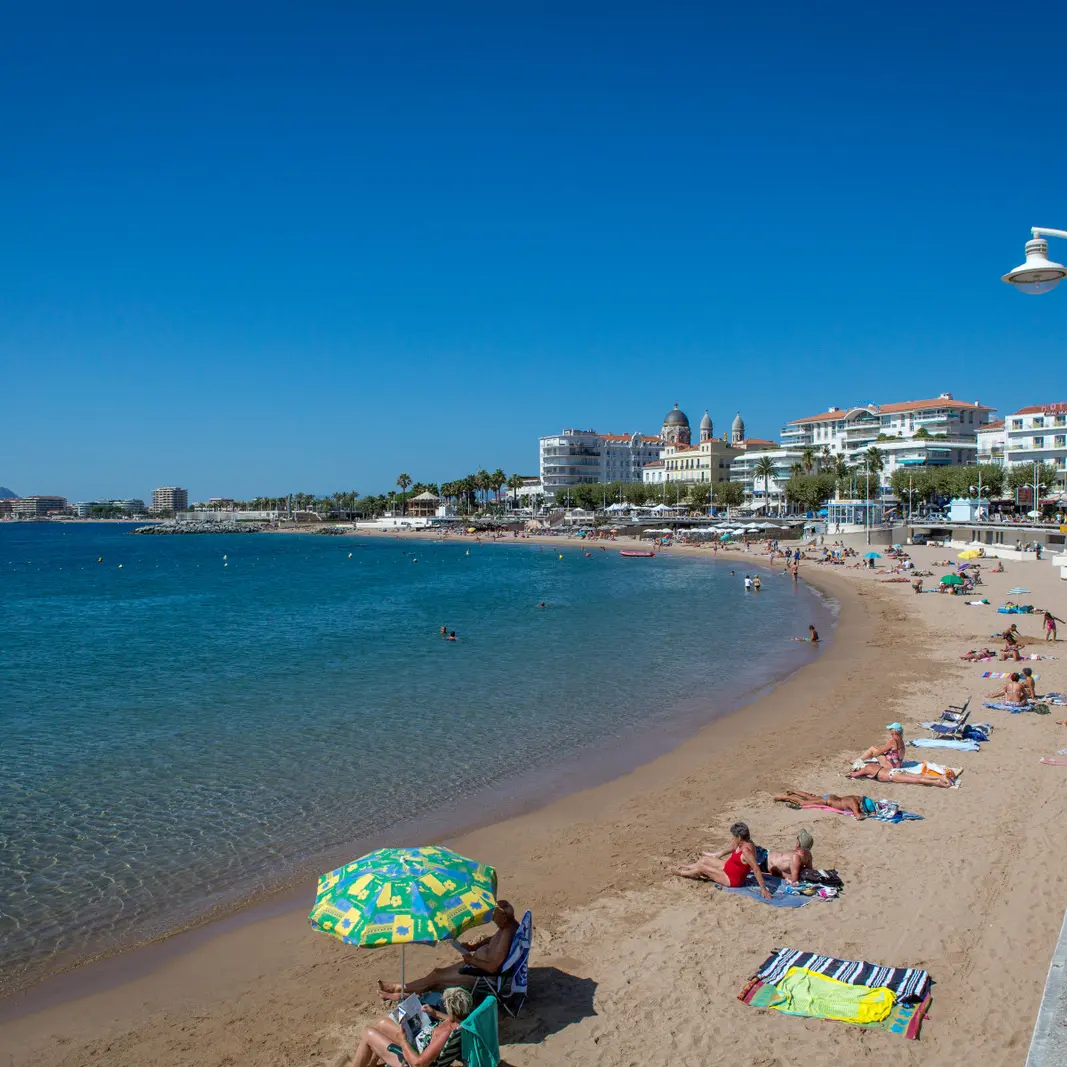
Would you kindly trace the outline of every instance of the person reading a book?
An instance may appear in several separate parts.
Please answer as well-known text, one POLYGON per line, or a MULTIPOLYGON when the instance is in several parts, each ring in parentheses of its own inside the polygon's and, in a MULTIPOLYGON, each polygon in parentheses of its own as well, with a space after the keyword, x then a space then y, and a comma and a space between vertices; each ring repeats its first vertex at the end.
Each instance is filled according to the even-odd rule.
MULTIPOLYGON (((404 994, 419 994, 432 990, 442 990, 452 986, 473 986, 478 977, 497 975, 505 962, 514 936, 518 928, 513 906, 507 900, 498 900, 490 920, 498 927, 493 933, 474 943, 452 942, 462 956, 462 962, 445 967, 435 968, 423 978, 405 983, 404 994)), ((400 984, 378 981, 379 994, 383 1000, 399 1000, 403 997, 400 984)))
POLYGON ((402 1025, 390 1018, 381 1019, 365 1031, 350 1067, 450 1067, 460 1057, 462 1033, 460 1023, 473 1011, 473 998, 468 989, 457 987, 445 988, 442 998, 442 1012, 425 1005, 420 1008, 432 1021, 432 1025, 419 1031, 412 1042, 402 1025))

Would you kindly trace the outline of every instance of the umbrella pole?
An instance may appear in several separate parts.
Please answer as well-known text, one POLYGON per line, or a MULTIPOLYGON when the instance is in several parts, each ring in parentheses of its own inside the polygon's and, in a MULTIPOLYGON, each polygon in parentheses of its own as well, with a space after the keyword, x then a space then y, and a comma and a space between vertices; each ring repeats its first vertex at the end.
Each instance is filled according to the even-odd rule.
POLYGON ((401 999, 405 999, 405 946, 403 943, 401 946, 401 999))

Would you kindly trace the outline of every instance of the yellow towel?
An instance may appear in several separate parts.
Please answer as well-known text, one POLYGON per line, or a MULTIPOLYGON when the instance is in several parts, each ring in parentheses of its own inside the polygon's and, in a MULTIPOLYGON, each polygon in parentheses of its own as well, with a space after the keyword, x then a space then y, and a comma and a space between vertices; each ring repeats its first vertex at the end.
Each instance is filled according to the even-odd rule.
POLYGON ((882 1021, 891 1014, 895 1001, 895 994, 887 987, 871 988, 853 985, 802 968, 792 967, 781 982, 775 983, 778 992, 785 997, 785 1003, 776 1006, 779 1010, 791 1013, 862 1024, 882 1021))

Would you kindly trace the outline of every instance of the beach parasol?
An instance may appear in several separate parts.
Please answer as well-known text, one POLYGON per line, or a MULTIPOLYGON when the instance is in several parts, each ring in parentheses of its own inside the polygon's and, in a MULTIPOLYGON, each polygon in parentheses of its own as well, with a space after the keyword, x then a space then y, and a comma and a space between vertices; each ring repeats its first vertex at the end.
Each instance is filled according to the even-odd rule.
POLYGON ((968 549, 959 553, 957 558, 964 560, 969 560, 978 558, 982 555, 981 551, 974 549, 968 549))
POLYGON ((946 574, 940 580, 940 584, 945 585, 960 585, 964 584, 964 580, 959 574, 946 574))
POLYGON ((497 876, 494 869, 441 847, 378 849, 319 878, 315 903, 309 916, 313 928, 349 944, 367 947, 395 944, 401 945, 401 988, 404 984, 404 946, 409 943, 432 943, 460 936, 464 931, 489 921, 496 903, 497 876))
POLYGON ((872 551, 865 554, 864 558, 873 559, 882 558, 881 554, 874 551, 872 551))

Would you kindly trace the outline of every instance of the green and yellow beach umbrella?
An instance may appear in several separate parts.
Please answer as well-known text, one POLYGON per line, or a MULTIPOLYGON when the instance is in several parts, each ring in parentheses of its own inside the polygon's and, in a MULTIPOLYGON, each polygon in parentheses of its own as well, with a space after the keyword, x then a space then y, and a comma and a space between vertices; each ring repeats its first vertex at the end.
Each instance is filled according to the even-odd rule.
MULTIPOLYGON (((497 875, 495 869, 444 848, 434 846, 418 848, 380 849, 319 877, 316 900, 309 916, 313 928, 350 944, 368 947, 396 944, 403 946, 409 943, 432 943, 461 936, 466 930, 489 921, 496 904, 497 875)), ((401 982, 403 986, 403 953, 401 982)))

